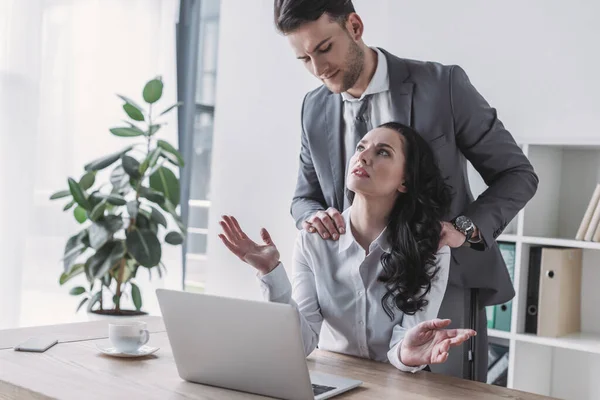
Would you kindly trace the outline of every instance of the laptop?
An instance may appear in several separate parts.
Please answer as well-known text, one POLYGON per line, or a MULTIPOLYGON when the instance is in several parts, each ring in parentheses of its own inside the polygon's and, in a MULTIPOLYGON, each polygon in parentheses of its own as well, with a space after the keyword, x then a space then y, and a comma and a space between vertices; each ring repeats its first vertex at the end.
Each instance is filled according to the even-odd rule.
POLYGON ((292 305, 239 299, 162 289, 156 289, 157 296, 179 376, 186 381, 231 389, 256 394, 286 399, 326 399, 361 385, 361 381, 321 373, 309 372, 305 358, 300 329, 300 323, 297 309, 292 305))

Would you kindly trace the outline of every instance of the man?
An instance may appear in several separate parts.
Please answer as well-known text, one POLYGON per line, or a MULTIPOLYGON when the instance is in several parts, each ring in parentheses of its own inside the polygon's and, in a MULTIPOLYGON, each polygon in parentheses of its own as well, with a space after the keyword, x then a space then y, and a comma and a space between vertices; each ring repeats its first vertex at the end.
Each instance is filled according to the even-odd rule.
POLYGON ((495 240, 507 225, 533 196, 537 188, 538 179, 532 167, 510 134, 498 119, 495 111, 476 90, 461 67, 400 59, 382 49, 369 47, 361 40, 364 27, 350 0, 275 0, 275 23, 279 31, 286 35, 296 56, 323 85, 306 95, 302 109, 302 142, 298 180, 291 211, 298 227, 320 235, 324 240, 337 240, 347 229, 340 214, 349 204, 344 192, 346 167, 357 143, 367 131, 385 122, 396 121, 413 127, 428 140, 438 159, 439 166, 454 191, 451 213, 443 224, 441 246, 447 243, 452 249, 452 262, 448 287, 438 317, 452 319, 454 327, 471 327, 471 316, 476 316, 478 336, 474 355, 466 345, 461 352, 451 353, 448 362, 432 371, 485 381, 487 373, 487 336, 485 306, 503 303, 514 297, 514 290, 505 265, 495 240), (475 201, 469 189, 466 169, 468 159, 490 187, 475 201), (468 358, 473 355, 475 360, 474 372, 468 358), (474 303, 476 312, 470 310, 474 303))

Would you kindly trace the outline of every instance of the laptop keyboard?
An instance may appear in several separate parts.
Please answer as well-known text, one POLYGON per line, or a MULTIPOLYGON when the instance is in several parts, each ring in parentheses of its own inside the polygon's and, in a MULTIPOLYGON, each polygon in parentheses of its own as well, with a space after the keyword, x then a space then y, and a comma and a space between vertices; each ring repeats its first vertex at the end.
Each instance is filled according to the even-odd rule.
POLYGON ((335 387, 331 387, 322 385, 312 384, 312 387, 314 396, 317 396, 321 394, 325 393, 334 389, 336 389, 335 387))

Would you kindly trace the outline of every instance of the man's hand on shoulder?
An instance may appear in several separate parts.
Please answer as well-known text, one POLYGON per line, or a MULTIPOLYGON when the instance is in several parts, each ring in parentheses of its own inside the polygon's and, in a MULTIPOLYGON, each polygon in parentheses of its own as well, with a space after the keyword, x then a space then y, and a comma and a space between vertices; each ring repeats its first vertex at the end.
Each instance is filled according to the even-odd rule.
POLYGON ((442 223, 442 230, 440 236, 440 240, 438 250, 442 248, 444 245, 448 245, 451 248, 458 248, 462 246, 468 246, 469 244, 466 240, 466 236, 455 228, 452 223, 444 221, 442 223))
POLYGON ((331 207, 326 210, 320 210, 302 223, 302 228, 310 233, 318 233, 323 239, 327 240, 329 239, 338 240, 340 235, 346 233, 346 228, 344 220, 341 214, 337 209, 331 207))

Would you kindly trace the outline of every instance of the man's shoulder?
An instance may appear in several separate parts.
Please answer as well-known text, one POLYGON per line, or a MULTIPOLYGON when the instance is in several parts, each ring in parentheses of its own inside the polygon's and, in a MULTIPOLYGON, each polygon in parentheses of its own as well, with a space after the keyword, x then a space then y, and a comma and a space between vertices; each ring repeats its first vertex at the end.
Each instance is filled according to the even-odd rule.
POLYGON ((305 96, 304 102, 307 103, 319 102, 323 101, 329 96, 333 94, 323 83, 322 85, 308 92, 305 96))
POLYGON ((400 58, 382 49, 388 60, 388 66, 396 71, 401 70, 405 70, 408 80, 416 83, 420 81, 427 80, 439 81, 440 80, 446 81, 450 75, 452 71, 458 65, 450 64, 445 64, 440 62, 427 60, 419 60, 407 58, 400 58))
POLYGON ((318 112, 326 107, 327 99, 333 94, 325 85, 321 85, 306 94, 303 102, 302 111, 303 116, 306 115, 311 115, 315 112, 318 112))

